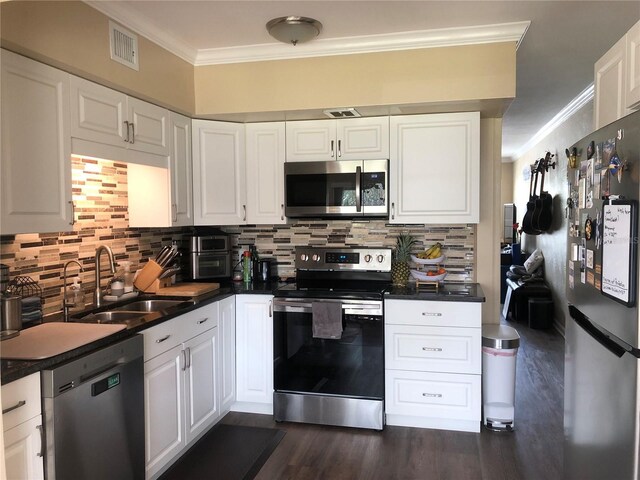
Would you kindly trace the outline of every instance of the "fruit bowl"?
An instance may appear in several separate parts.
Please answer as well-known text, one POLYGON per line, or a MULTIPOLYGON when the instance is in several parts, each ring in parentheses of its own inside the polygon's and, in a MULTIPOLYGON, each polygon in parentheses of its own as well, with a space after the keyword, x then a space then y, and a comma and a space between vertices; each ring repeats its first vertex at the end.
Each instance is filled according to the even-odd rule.
POLYGON ((413 278, 419 281, 435 282, 439 282, 443 280, 447 276, 448 272, 443 273, 438 275, 427 275, 426 272, 422 272, 417 270, 410 270, 411 274, 413 278))
POLYGON ((410 255, 413 262, 417 264, 430 265, 441 263, 444 261, 445 257, 444 255, 439 256, 441 257, 430 259, 421 259, 414 255, 410 255))

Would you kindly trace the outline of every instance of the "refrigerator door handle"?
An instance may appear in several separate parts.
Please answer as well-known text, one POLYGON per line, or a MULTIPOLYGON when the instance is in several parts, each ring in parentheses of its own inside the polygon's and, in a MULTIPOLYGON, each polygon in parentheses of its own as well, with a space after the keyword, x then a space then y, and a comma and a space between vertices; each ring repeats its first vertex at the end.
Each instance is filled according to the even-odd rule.
POLYGON ((640 349, 635 348, 616 337, 612 334, 601 328, 596 325, 573 305, 569 305, 569 313, 578 325, 609 351, 618 357, 622 357, 626 352, 640 359, 640 349))

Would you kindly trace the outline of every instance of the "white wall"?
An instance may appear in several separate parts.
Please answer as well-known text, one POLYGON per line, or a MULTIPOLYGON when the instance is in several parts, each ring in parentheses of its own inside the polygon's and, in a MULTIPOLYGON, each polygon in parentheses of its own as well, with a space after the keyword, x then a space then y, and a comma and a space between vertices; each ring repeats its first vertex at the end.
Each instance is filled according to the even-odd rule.
POLYGON ((553 223, 550 232, 536 236, 522 235, 522 250, 530 253, 537 248, 542 249, 545 259, 545 279, 551 288, 553 296, 555 313, 555 321, 559 329, 563 332, 567 313, 565 290, 566 286, 566 277, 567 221, 565 217, 565 207, 568 190, 567 175, 567 161, 565 149, 592 132, 593 118, 593 103, 589 102, 528 151, 514 162, 513 179, 513 198, 518 210, 518 220, 521 225, 529 195, 529 181, 523 180, 523 171, 537 160, 545 156, 547 150, 555 155, 556 166, 555 170, 550 169, 545 180, 545 188, 553 197, 553 223))

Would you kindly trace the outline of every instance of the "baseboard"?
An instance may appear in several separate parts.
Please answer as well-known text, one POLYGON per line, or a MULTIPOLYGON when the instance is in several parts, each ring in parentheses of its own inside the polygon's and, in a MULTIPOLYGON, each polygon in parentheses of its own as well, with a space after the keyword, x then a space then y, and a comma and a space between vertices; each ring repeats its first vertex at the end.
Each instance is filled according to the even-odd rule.
POLYGON ((461 420, 434 418, 429 418, 392 414, 386 414, 386 425, 393 426, 397 426, 435 429, 479 433, 481 426, 481 421, 461 420))
POLYGON ((553 328, 564 338, 566 338, 565 335, 565 326, 554 320, 553 324, 553 328))
POLYGON ((253 402, 236 402, 231 406, 230 410, 234 412, 251 413, 264 414, 273 415, 273 403, 266 404, 253 402))

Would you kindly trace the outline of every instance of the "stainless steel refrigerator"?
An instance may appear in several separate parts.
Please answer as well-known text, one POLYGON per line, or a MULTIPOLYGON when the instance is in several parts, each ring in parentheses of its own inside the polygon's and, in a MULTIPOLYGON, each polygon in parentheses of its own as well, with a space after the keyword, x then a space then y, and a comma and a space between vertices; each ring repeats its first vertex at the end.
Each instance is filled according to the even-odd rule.
POLYGON ((569 196, 567 238, 567 297, 570 315, 566 322, 564 421, 564 475, 566 479, 638 479, 640 426, 639 336, 637 231, 640 167, 640 112, 636 112, 591 134, 567 149, 568 175, 569 196))

